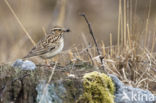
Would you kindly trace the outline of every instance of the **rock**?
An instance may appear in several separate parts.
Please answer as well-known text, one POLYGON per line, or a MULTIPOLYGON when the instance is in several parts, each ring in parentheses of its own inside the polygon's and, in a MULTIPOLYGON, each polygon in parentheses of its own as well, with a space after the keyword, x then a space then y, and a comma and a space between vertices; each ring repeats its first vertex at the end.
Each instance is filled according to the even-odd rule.
POLYGON ((115 97, 115 102, 118 103, 154 103, 156 102, 156 98, 150 91, 141 89, 139 88, 132 88, 134 87, 124 85, 115 75, 109 75, 112 79, 115 84, 116 88, 115 97))
POLYGON ((50 84, 46 84, 49 79, 51 75, 51 69, 48 68, 50 67, 44 66, 37 66, 37 69, 34 70, 32 69, 26 64, 30 64, 32 63, 35 65, 34 63, 30 61, 26 61, 19 59, 12 66, 8 65, 2 65, 0 68, 0 103, 12 103, 10 102, 19 103, 37 103, 41 101, 40 103, 76 103, 74 102, 81 103, 93 103, 95 102, 89 102, 86 100, 99 101, 95 103, 109 103, 108 101, 104 102, 100 100, 110 100, 110 97, 112 98, 111 102, 114 103, 153 103, 156 99, 153 94, 149 91, 124 85, 116 76, 111 74, 109 76, 102 74, 104 73, 99 73, 95 72, 96 70, 95 68, 91 69, 89 66, 79 65, 74 66, 75 69, 73 70, 73 66, 70 65, 65 67, 57 66, 56 67, 55 72, 53 75, 52 80, 48 83, 50 84), (44 99, 42 101, 41 99, 42 95, 44 99), (115 89, 113 89, 111 84, 113 84, 113 88, 115 87, 115 89), (145 99, 147 98, 147 100, 142 100, 142 98, 145 99), (72 69, 72 74, 69 74, 71 71, 72 69), (17 67, 14 70, 13 67, 17 67), (26 67, 29 67, 29 68, 26 69, 26 67), (44 87, 47 85, 47 88, 44 87), (63 69, 66 68, 68 69, 63 69), (32 70, 34 71, 29 71, 32 70), (45 81, 40 81, 43 80, 45 81), (44 93, 42 92, 45 91, 44 93), (140 97, 143 96, 145 97, 140 97))
MULTIPOLYGON (((40 100, 42 101, 40 103, 75 103, 75 102, 83 92, 82 82, 80 78, 72 78, 67 76, 68 71, 66 71, 70 69, 64 70, 60 67, 57 67, 62 69, 56 69, 51 81, 47 84, 47 81, 49 81, 49 77, 51 76, 51 72, 52 70, 45 66, 39 67, 41 66, 37 66, 37 69, 33 70, 34 71, 26 70, 21 70, 21 68, 12 69, 14 68, 9 66, 11 65, 5 65, 1 67, 0 68, 0 103, 39 103, 40 100), (45 85, 47 85, 47 87, 45 90, 42 88, 45 88, 45 85), (5 76, 1 77, 2 74, 5 74, 5 76), (41 99, 42 95, 44 99, 42 100, 41 99), (46 69, 43 73, 43 68, 44 70, 46 67, 46 69), (43 96, 43 89, 44 91, 45 91, 43 96)), ((77 74, 83 74, 80 72, 85 72, 81 70, 82 71, 77 71, 77 74)))
POLYGON ((25 61, 21 59, 19 59, 15 61, 12 66, 18 68, 20 68, 24 70, 33 70, 37 67, 36 66, 32 61, 26 60, 25 61))
POLYGON ((125 85, 114 75, 110 74, 109 75, 112 79, 115 85, 117 92, 118 90, 119 89, 123 86, 125 85))
POLYGON ((40 103, 62 103, 62 101, 56 92, 58 88, 55 87, 53 83, 51 84, 46 84, 45 81, 43 81, 39 84, 38 84, 36 88, 37 92, 37 102, 40 103))
POLYGON ((76 103, 114 103, 114 98, 115 86, 111 78, 107 75, 106 74, 95 71, 94 72, 86 73, 83 77, 83 93, 80 97, 76 103))

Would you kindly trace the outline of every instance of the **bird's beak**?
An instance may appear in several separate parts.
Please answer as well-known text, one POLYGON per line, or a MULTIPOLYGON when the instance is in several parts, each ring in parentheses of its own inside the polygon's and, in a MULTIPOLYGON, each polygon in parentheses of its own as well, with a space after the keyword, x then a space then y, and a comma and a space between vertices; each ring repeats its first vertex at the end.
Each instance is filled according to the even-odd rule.
POLYGON ((62 31, 66 32, 70 32, 70 29, 65 29, 62 31))

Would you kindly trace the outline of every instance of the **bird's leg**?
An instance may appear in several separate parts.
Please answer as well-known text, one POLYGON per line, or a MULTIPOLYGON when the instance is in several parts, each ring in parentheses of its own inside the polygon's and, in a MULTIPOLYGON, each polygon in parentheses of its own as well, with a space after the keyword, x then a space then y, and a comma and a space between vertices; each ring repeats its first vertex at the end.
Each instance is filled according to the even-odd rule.
POLYGON ((45 64, 49 67, 50 67, 50 63, 49 63, 48 59, 45 59, 45 64))
POLYGON ((51 59, 50 59, 52 67, 53 66, 57 63, 55 62, 59 60, 56 60, 59 58, 56 57, 51 59))

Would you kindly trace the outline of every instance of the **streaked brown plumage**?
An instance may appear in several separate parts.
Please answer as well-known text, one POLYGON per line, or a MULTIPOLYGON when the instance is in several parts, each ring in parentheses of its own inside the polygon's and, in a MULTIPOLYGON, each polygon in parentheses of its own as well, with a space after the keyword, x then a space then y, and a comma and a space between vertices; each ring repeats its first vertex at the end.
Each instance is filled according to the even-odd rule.
POLYGON ((39 56, 45 59, 49 59, 61 52, 64 46, 64 40, 63 35, 65 32, 69 32, 69 29, 64 29, 58 26, 56 26, 52 29, 52 33, 48 34, 36 44, 36 46, 32 48, 32 49, 28 54, 28 55, 23 58, 27 58, 35 56, 39 56))

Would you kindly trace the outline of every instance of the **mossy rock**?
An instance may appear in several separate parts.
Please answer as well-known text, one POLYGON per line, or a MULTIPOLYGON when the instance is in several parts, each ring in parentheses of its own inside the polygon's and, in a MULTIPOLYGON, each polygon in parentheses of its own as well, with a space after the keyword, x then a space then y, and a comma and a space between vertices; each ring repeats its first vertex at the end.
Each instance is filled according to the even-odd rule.
POLYGON ((110 77, 106 75, 103 73, 96 72, 92 72, 90 73, 86 73, 83 78, 83 84, 84 90, 83 94, 82 94, 77 102, 78 103, 114 103, 114 94, 113 96, 115 89, 114 85, 110 77))
MULTIPOLYGON (((94 72, 93 71, 97 70, 93 67, 87 68, 90 66, 83 66, 85 67, 79 66, 75 66, 73 70, 72 69, 73 67, 67 65, 66 67, 56 66, 55 72, 52 79, 49 84, 50 86, 55 85, 53 86, 57 95, 61 100, 59 100, 64 102, 62 103, 112 103, 113 100, 114 86, 110 78, 106 75, 102 73, 94 72), (62 93, 62 88, 60 92, 59 90, 61 89, 58 89, 60 85, 64 88, 66 92, 65 91, 63 95, 59 95, 59 93, 62 93), (75 76, 76 77, 71 77, 67 75, 71 72, 75 75, 75 76), (60 82, 57 81, 62 81, 60 82)), ((0 103, 8 103, 12 102, 19 103, 37 103, 36 99, 38 95, 38 93, 36 90, 37 86, 41 83, 42 80, 48 81, 52 70, 45 66, 37 66, 37 68, 36 69, 32 71, 28 71, 22 70, 19 68, 14 68, 9 65, 1 65, 0 68, 0 103)), ((49 90, 52 90, 53 88, 49 88, 49 90)), ((80 64, 78 65, 82 65, 84 64, 80 64)))

